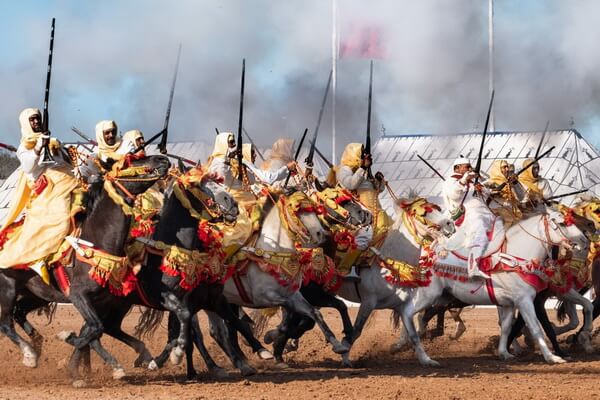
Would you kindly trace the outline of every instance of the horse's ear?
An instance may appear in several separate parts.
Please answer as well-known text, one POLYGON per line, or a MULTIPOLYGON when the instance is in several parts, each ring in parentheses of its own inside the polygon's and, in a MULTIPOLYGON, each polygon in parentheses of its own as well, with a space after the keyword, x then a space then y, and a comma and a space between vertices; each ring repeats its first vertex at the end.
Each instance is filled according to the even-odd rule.
POLYGON ((107 171, 111 171, 113 166, 116 162, 117 161, 111 158, 109 158, 105 161, 103 161, 100 159, 98 160, 103 169, 107 171))

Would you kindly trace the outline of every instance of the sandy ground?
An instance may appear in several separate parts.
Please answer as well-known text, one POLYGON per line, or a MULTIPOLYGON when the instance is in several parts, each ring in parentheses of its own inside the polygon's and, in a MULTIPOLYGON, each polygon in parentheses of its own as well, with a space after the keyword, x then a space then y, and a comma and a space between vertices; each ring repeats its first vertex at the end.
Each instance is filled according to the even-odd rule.
MULTIPOLYGON (((424 368, 419 365, 412 350, 392 356, 388 350, 399 333, 392 330, 388 311, 377 311, 351 353, 355 368, 341 368, 338 358, 326 344, 320 332, 313 330, 302 339, 300 351, 286 356, 291 369, 283 371, 274 370, 273 363, 258 361, 254 355, 249 356, 252 364, 260 370, 257 375, 244 378, 233 368, 209 336, 204 317, 201 322, 209 349, 219 364, 229 370, 231 378, 218 381, 210 377, 196 354, 196 366, 200 371, 200 380, 190 382, 185 380, 185 366, 168 366, 157 372, 133 368, 134 351, 109 338, 103 338, 103 343, 121 362, 128 374, 122 381, 113 381, 109 370, 93 355, 93 373, 85 389, 74 389, 63 366, 71 350, 69 346, 54 337, 61 330, 79 328, 81 319, 70 306, 61 306, 52 324, 47 325, 44 317, 36 316, 31 319, 45 337, 44 348, 38 369, 29 369, 22 365, 20 350, 4 336, 0 340, 0 356, 4 364, 0 372, 0 399, 137 399, 141 398, 162 399, 331 399, 463 399, 470 398, 487 399, 522 398, 535 399, 600 398, 600 354, 586 355, 576 349, 571 349, 572 361, 562 365, 546 365, 539 353, 524 356, 513 362, 501 362, 487 349, 489 338, 498 334, 496 309, 469 309, 463 314, 468 330, 458 342, 446 337, 424 342, 429 355, 443 364, 441 368, 424 368)), ((156 355, 164 345, 165 331, 161 329, 148 343, 151 352, 156 355)), ((328 310, 323 311, 335 332, 342 331, 338 316, 328 310)), ((124 321, 126 330, 131 331, 137 320, 138 312, 134 312, 124 321)), ((451 332, 451 322, 446 320, 447 334, 451 332)), ((594 339, 594 346, 600 346, 600 339, 594 339)))

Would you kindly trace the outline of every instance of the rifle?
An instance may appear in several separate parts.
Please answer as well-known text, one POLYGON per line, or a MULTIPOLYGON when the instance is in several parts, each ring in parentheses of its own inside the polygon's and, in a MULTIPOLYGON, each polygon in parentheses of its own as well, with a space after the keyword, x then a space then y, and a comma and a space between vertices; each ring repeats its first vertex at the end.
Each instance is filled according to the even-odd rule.
POLYGON ((421 156, 417 154, 417 157, 422 161, 434 172, 444 181, 445 181, 445 179, 438 170, 434 168, 431 164, 422 157, 421 156))
POLYGON ((220 134, 219 129, 215 127, 216 134, 219 135, 220 134))
MULTIPOLYGON (((45 90, 44 99, 42 123, 42 132, 45 134, 50 135, 49 128, 49 114, 48 109, 51 75, 53 53, 53 49, 55 28, 55 18, 52 18, 49 51, 47 71, 45 90)), ((55 162, 51 154, 48 142, 44 146, 44 153, 42 158, 38 164, 51 164, 55 162)))
POLYGON ((80 130, 77 128, 73 126, 72 125, 71 130, 74 132, 79 136, 85 140, 89 143, 95 146, 97 146, 97 142, 86 135, 80 130))
MULTIPOLYGON (((300 141, 298 147, 297 147, 295 152, 294 161, 298 161, 297 160, 298 157, 304 141, 308 131, 308 128, 306 128, 303 133, 300 141)), ((284 188, 286 188, 288 183, 291 176, 291 171, 289 171, 285 181, 284 184, 284 188)))
POLYGON ((317 147, 315 147, 315 151, 320 158, 326 163, 329 168, 333 168, 334 165, 327 159, 317 147))
MULTIPOLYGON (((545 152, 538 156, 533 160, 517 172, 514 176, 518 177, 521 174, 551 152, 555 147, 556 146, 553 146, 545 152)), ((508 183, 508 181, 505 181, 494 190, 499 191, 501 191, 508 183)))
MULTIPOLYGON (((370 130, 371 122, 372 97, 372 91, 373 69, 373 62, 371 59, 370 66, 369 93, 368 100, 368 106, 367 125, 366 142, 363 151, 363 157, 367 155, 371 157, 371 134, 370 130)), ((367 178, 372 179, 373 177, 370 165, 367 171, 367 178)))
POLYGON ((198 166, 198 163, 189 159, 173 154, 169 153, 164 154, 168 157, 178 160, 179 162, 183 162, 193 166, 198 166))
POLYGON ((321 122, 326 102, 330 86, 331 86, 332 74, 333 71, 331 70, 329 75, 327 84, 324 96, 321 105, 319 112, 317 123, 315 128, 311 142, 311 146, 308 155, 305 160, 308 169, 312 169, 313 165, 314 154, 316 147, 316 142, 321 122))
POLYGON ((245 128, 243 128, 243 132, 249 140, 252 145, 254 148, 258 156, 264 161, 265 161, 265 159, 262 154, 258 148, 255 144, 253 140, 248 133, 245 128))
POLYGON ((475 184, 478 184, 479 174, 481 167, 482 159, 485 141, 487 133, 493 103, 495 91, 492 91, 491 97, 483 133, 477 162, 474 171, 478 174, 475 178, 475 184))
POLYGON ((164 127, 162 133, 161 141, 158 146, 160 153, 164 154, 168 153, 166 147, 168 135, 168 128, 174 93, 177 77, 182 45, 180 43, 178 50, 175 69, 172 82, 169 98, 168 105, 166 113, 164 127))
POLYGON ((548 119, 546 126, 539 144, 536 151, 534 159, 535 158, 537 158, 541 150, 546 134, 547 133, 550 121, 548 119))
POLYGON ((555 195, 550 197, 546 199, 543 200, 546 202, 559 198, 578 194, 583 193, 588 191, 590 189, 584 189, 580 190, 563 194, 559 195, 555 195))
POLYGON ((16 148, 13 146, 7 144, 1 143, 0 144, 0 148, 3 148, 9 151, 13 152, 17 152, 17 148, 16 148))
POLYGON ((237 157, 239 169, 239 180, 243 183, 243 164, 242 143, 243 145, 242 139, 243 117, 244 92, 245 84, 245 59, 244 57, 242 67, 241 83, 240 102, 240 106, 238 128, 237 143, 237 157))

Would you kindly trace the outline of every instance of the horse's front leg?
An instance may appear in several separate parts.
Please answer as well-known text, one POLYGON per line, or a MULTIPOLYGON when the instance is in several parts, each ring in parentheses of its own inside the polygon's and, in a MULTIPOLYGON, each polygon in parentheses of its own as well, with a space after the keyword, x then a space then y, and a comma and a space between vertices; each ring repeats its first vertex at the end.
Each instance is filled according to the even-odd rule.
POLYGON ((163 294, 162 306, 169 311, 175 313, 180 323, 180 329, 178 338, 176 340, 176 345, 171 352, 170 356, 171 362, 175 365, 179 365, 182 361, 189 338, 189 330, 191 315, 191 313, 185 302, 179 299, 174 293, 169 292, 163 294))
POLYGON ((284 301, 284 307, 288 308, 301 314, 312 318, 318 325, 327 340, 332 346, 333 351, 338 354, 342 354, 346 353, 351 349, 346 345, 340 343, 335 336, 324 320, 320 312, 311 305, 299 292, 295 292, 284 301))
POLYGON ((420 364, 424 366, 437 367, 441 366, 438 362, 430 358, 425 351, 414 326, 413 318, 415 311, 413 303, 410 298, 401 304, 396 312, 399 312, 401 317, 409 339, 414 349, 420 364))
POLYGON ((577 334, 577 341, 583 346, 586 353, 590 354, 594 352, 591 340, 593 325, 592 326, 594 306, 590 301, 574 289, 571 289, 563 295, 564 299, 573 303, 581 305, 583 309, 584 319, 584 324, 580 331, 577 334))
POLYGON ((535 314, 535 310, 531 298, 525 297, 518 302, 517 306, 524 320, 546 361, 551 364, 558 363, 565 363, 564 359, 551 353, 543 337, 540 326, 535 314))
POLYGON ((508 339, 512 329, 512 325, 514 317, 514 307, 510 306, 498 306, 498 310, 500 319, 501 327, 501 332, 499 341, 498 346, 498 353, 499 357, 503 360, 509 360, 515 357, 508 350, 508 339))

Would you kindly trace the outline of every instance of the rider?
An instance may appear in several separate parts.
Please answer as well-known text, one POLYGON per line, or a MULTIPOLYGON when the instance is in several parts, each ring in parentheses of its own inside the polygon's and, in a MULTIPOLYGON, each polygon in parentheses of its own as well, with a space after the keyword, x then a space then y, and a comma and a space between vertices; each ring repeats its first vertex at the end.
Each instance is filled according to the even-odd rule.
POLYGON ((372 159, 370 154, 365 154, 363 145, 359 143, 350 143, 346 147, 342 155, 341 164, 334 168, 336 183, 342 187, 355 193, 363 205, 368 208, 372 214, 374 219, 373 224, 374 228, 373 237, 373 242, 376 244, 382 242, 393 221, 382 208, 378 197, 385 187, 383 173, 377 172, 373 177, 369 175, 369 169, 372 164, 372 159))
POLYGON ((96 124, 95 130, 97 146, 96 153, 89 158, 86 164, 81 167, 80 170, 81 174, 84 179, 89 180, 91 176, 96 176, 100 174, 100 170, 96 162, 105 162, 109 159, 118 160, 122 158, 125 153, 119 151, 122 143, 121 138, 118 137, 118 128, 116 122, 111 120, 102 120, 96 124))
POLYGON ((138 129, 128 131, 124 134, 120 145, 116 153, 119 154, 137 154, 141 155, 145 154, 144 150, 143 148, 136 153, 134 152, 144 145, 145 141, 143 133, 138 129))
MULTIPOLYGON (((552 196, 553 194, 552 190, 548 181, 540 176, 540 167, 537 161, 519 175, 519 182, 522 184, 526 191, 527 200, 535 208, 539 205, 543 205, 543 200, 552 196)), ((523 168, 527 167, 530 164, 536 160, 533 159, 526 159, 523 163, 523 168)))
POLYGON ((489 179, 483 184, 490 189, 491 198, 495 201, 491 205, 495 213, 503 218, 506 227, 509 227, 522 218, 522 213, 521 208, 524 207, 526 199, 526 193, 524 188, 518 180, 517 176, 514 172, 514 165, 504 160, 495 160, 492 164, 489 179), (500 185, 504 185, 501 190, 500 185))
MULTIPOLYGON (((294 140, 290 138, 281 138, 276 140, 272 147, 272 149, 268 159, 263 162, 260 169, 267 171, 275 172, 284 166, 293 161, 293 146, 294 140)), ((286 177, 273 183, 273 186, 277 188, 283 188, 286 177)))
POLYGON ((27 108, 21 112, 19 119, 21 127, 21 142, 17 151, 17 156, 21 164, 21 173, 6 221, 0 232, 0 268, 8 268, 18 265, 27 265, 42 277, 45 282, 49 284, 49 279, 45 259, 56 252, 63 241, 70 231, 71 193, 78 185, 69 165, 62 159, 60 150, 61 144, 56 138, 50 138, 48 132, 42 132, 42 118, 39 109, 27 108), (47 145, 55 161, 47 163, 43 161, 44 148, 47 145), (24 211, 26 216, 20 228, 14 224, 18 217, 24 211))
POLYGON ((472 171, 472 167, 468 159, 460 157, 453 162, 453 174, 446 179, 443 185, 443 197, 446 209, 457 226, 464 226, 466 230, 465 247, 469 249, 468 266, 468 272, 469 278, 489 279, 490 277, 479 269, 479 262, 484 253, 489 242, 487 234, 494 222, 495 216, 488 208, 482 196, 485 190, 481 184, 474 184, 476 173, 472 171), (472 188, 474 188, 473 194, 470 194, 472 188))

